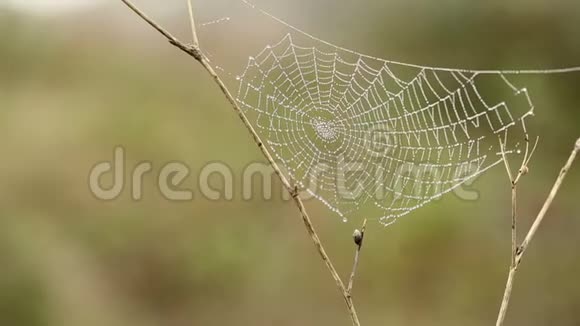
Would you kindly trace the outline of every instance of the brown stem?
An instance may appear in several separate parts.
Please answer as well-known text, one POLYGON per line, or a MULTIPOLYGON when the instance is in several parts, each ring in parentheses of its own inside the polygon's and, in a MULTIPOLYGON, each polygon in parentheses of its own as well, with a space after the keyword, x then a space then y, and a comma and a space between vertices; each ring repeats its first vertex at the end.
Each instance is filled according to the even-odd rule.
POLYGON ((357 247, 356 248, 354 261, 352 271, 349 280, 347 291, 349 297, 352 297, 352 290, 357 269, 359 261, 360 252, 364 241, 364 237, 365 233, 367 220, 365 219, 362 227, 360 231, 356 230, 354 236, 355 243, 357 247), (358 231, 361 234, 357 234, 358 231))
POLYGON ((194 45, 187 45, 183 43, 146 15, 128 0, 120 0, 125 4, 134 12, 145 21, 165 37, 170 43, 191 56, 201 64, 210 75, 239 117, 246 128, 250 133, 254 141, 277 175, 285 189, 292 195, 293 201, 299 209, 301 215, 305 226, 317 250, 335 282, 347 306, 352 322, 353 326, 360 326, 360 324, 355 308, 351 299, 331 260, 327 254, 307 213, 302 200, 299 195, 298 188, 292 186, 279 167, 266 147, 256 131, 231 94, 224 83, 214 70, 200 48, 195 27, 193 20, 193 11, 190 5, 190 17, 192 25, 192 32, 194 36, 194 45))
MULTIPOLYGON (((527 162, 529 162, 529 157, 524 159, 525 163, 520 170, 517 177, 512 182, 512 248, 516 247, 512 252, 512 260, 506 284, 502 301, 495 326, 503 326, 510 299, 517 270, 526 251, 530 243, 533 239, 546 214, 558 192, 580 149, 580 139, 578 139, 567 161, 561 170, 548 196, 536 218, 532 226, 526 235, 525 239, 519 247, 513 245, 516 239, 514 222, 516 218, 516 187, 520 178, 525 172, 527 168, 527 162)), ((505 167, 508 167, 507 162, 505 167)))
POLYGON ((577 155, 580 150, 580 139, 578 139, 572 152, 568 160, 564 166, 561 170, 559 175, 551 191, 542 208, 538 214, 534 222, 524 240, 519 248, 517 256, 517 263, 520 264, 522 257, 536 233, 546 214, 558 192, 568 172, 572 166, 577 155))

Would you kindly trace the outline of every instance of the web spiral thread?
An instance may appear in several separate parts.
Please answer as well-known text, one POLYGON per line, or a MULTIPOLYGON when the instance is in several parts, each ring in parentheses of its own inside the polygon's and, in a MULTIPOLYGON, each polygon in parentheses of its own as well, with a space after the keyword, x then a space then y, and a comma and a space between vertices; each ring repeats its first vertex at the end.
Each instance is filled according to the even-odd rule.
MULTIPOLYGON (((289 33, 280 42, 268 46, 249 61, 243 73, 237 77, 239 84, 237 99, 291 180, 302 189, 344 218, 354 215, 376 215, 385 225, 452 190, 502 161, 497 139, 512 130, 520 135, 520 141, 527 137, 525 119, 533 114, 533 106, 527 90, 513 85, 502 71, 474 71, 432 68, 401 64, 339 50, 327 52, 316 46, 304 47, 295 43, 289 33)), ((519 141, 504 150, 508 154, 519 154, 519 141)))

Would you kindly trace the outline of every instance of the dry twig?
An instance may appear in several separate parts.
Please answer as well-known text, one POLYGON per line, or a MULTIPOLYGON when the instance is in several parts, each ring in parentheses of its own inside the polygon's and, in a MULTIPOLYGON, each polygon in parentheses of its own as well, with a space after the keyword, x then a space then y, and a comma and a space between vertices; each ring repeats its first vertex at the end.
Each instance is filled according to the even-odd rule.
POLYGON ((503 326, 513 287, 515 276, 522 259, 531 241, 534 237, 537 231, 560 188, 577 155, 580 150, 580 139, 577 140, 573 149, 567 161, 561 171, 551 191, 521 245, 517 247, 517 186, 520 178, 528 172, 528 165, 536 147, 538 141, 530 153, 529 148, 529 142, 526 137, 526 150, 522 164, 515 178, 513 178, 510 166, 505 154, 505 140, 500 139, 500 145, 506 169, 511 182, 512 196, 512 244, 511 263, 502 301, 496 322, 496 326, 503 326))
POLYGON ((355 230, 353 235, 353 239, 355 243, 356 247, 354 262, 347 289, 348 296, 352 298, 352 290, 357 269, 359 261, 360 252, 364 241, 364 237, 366 229, 367 220, 365 219, 362 226, 361 230, 355 230))
POLYGON ((361 326, 351 297, 323 246, 300 197, 299 189, 291 185, 287 178, 284 176, 279 167, 246 116, 240 108, 235 100, 221 79, 214 70, 209 61, 203 53, 198 40, 194 18, 193 7, 190 0, 188 0, 188 6, 193 38, 193 44, 189 45, 183 43, 145 14, 139 9, 129 0, 120 0, 126 5, 142 19, 164 36, 170 43, 191 56, 200 63, 213 79, 219 88, 252 136, 254 141, 277 175, 286 190, 292 195, 293 201, 298 208, 305 226, 321 258, 327 267, 339 290, 347 306, 352 322, 353 326, 361 326))

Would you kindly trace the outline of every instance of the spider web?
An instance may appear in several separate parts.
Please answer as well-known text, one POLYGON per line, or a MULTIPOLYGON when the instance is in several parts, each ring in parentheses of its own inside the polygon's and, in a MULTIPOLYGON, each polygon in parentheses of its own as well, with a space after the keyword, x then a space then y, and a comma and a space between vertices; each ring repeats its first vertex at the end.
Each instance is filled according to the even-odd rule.
POLYGON ((534 115, 534 107, 527 89, 515 85, 507 78, 511 75, 556 73, 579 70, 575 68, 555 70, 516 71, 469 70, 436 68, 390 61, 366 55, 325 42, 290 25, 242 0, 250 7, 273 19, 291 30, 278 42, 265 46, 262 51, 251 57, 242 73, 235 78, 238 84, 237 101, 291 181, 303 191, 319 200, 345 220, 352 216, 378 218, 386 225, 451 191, 503 161, 503 155, 522 155, 521 144, 529 140, 526 119, 534 115), (505 148, 501 149, 498 138, 505 139, 505 148))

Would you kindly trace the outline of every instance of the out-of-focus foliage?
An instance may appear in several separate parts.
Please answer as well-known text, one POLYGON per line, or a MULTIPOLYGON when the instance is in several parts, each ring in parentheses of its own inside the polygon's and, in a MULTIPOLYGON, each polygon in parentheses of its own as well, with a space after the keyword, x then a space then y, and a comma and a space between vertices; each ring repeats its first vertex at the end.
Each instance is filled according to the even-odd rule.
MULTIPOLYGON (((191 59, 175 50, 114 0, 108 7, 56 16, 31 15, 0 9, 0 207, 0 325, 348 325, 348 317, 331 280, 308 239, 294 206, 284 201, 241 200, 241 176, 237 177, 234 201, 208 201, 198 193, 191 203, 168 202, 157 190, 154 175, 146 175, 144 200, 131 201, 129 186, 117 201, 103 203, 90 194, 87 182, 90 168, 102 160, 111 160, 115 145, 126 147, 128 169, 145 160, 152 161, 155 172, 166 162, 180 160, 197 172, 206 162, 223 161, 238 171, 251 162, 261 161, 260 153, 211 80, 191 59)), ((355 291, 360 316, 365 325, 490 325, 496 318, 509 262, 509 185, 504 171, 498 167, 475 182, 482 198, 475 202, 463 202, 452 195, 413 213, 385 230, 376 223, 369 226, 355 291)), ((270 10, 320 36, 356 50, 387 58, 430 65, 477 68, 535 68, 580 65, 580 8, 575 1, 492 1, 477 3, 465 1, 280 1, 264 2, 270 10)), ((578 241, 580 234, 580 169, 573 169, 520 270, 507 323, 511 325, 576 325, 580 320, 577 307, 580 300, 578 241)), ((534 130, 541 137, 539 149, 520 188, 521 230, 528 228, 580 131, 579 74, 528 79, 537 106, 534 130)), ((341 273, 348 274, 354 249, 350 237, 354 225, 342 223, 320 204, 308 202, 311 214, 341 273)), ((179 35, 188 35, 186 11, 162 21, 179 35)), ((163 13, 180 11, 184 5, 175 1, 163 13)), ((193 172, 184 186, 199 189, 193 172)))

